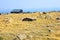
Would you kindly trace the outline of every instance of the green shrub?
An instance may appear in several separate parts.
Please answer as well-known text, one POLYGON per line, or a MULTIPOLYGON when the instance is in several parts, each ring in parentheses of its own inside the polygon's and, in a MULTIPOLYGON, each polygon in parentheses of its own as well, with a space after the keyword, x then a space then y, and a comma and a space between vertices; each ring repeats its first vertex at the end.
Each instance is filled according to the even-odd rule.
POLYGON ((3 40, 2 36, 1 38, 0 36, 0 40, 3 40))

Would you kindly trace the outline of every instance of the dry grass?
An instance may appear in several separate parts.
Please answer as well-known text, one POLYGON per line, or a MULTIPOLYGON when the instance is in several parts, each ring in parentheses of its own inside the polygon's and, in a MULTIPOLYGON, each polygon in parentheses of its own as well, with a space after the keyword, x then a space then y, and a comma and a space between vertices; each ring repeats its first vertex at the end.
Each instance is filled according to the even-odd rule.
POLYGON ((24 14, 7 14, 9 15, 5 14, 7 15, 3 14, 5 15, 0 15, 0 37, 3 37, 3 40, 60 40, 60 20, 55 19, 58 17, 60 17, 60 13, 58 12, 49 12, 51 13, 46 12, 46 14, 43 14, 41 11, 40 13, 38 12, 34 13, 24 14), (36 19, 36 21, 21 21, 25 18, 27 17, 28 18, 36 19))

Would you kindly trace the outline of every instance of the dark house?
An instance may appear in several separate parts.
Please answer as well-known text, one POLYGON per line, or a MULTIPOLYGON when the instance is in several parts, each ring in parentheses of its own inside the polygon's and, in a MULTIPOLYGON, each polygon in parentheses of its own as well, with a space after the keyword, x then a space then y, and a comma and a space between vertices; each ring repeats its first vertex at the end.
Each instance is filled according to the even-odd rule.
POLYGON ((11 13, 23 13, 23 10, 21 9, 15 9, 10 12, 11 13))

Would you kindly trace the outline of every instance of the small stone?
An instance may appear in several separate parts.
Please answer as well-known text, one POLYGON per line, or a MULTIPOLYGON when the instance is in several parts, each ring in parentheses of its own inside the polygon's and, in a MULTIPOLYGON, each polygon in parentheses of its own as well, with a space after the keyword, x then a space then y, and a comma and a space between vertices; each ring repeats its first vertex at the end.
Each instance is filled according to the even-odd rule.
POLYGON ((59 18, 55 18, 58 20, 60 20, 60 17, 57 17, 59 18))
POLYGON ((22 39, 26 39, 28 37, 24 34, 19 34, 18 37, 22 40, 22 39))

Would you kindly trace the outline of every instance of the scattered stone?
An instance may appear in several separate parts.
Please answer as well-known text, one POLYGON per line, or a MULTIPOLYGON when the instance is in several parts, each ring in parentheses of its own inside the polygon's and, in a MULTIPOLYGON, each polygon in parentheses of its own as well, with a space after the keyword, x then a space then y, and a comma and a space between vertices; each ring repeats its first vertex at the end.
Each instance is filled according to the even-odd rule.
POLYGON ((27 38, 26 34, 19 34, 18 37, 22 40, 27 38))

